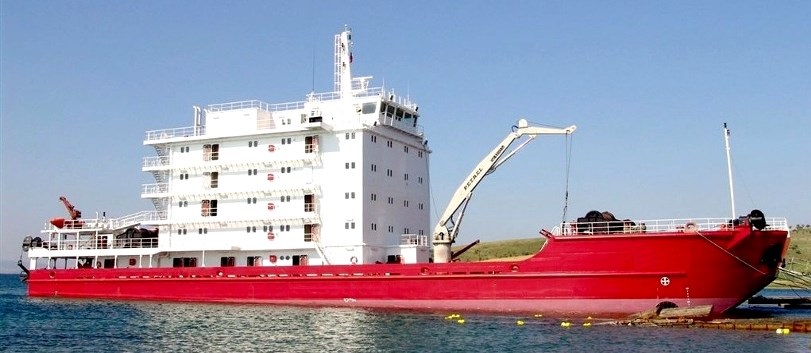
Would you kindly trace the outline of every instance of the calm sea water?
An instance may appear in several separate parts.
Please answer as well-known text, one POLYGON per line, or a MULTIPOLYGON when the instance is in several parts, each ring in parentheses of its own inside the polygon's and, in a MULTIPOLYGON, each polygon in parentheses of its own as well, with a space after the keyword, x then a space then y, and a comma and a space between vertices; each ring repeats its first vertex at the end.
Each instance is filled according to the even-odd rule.
MULTIPOLYGON (((327 308, 307 308, 252 305, 227 305, 51 299, 32 299, 25 296, 25 288, 15 275, 0 275, 0 351, 16 352, 53 351, 112 352, 194 351, 269 352, 591 352, 747 352, 766 353, 811 351, 811 334, 792 333, 784 336, 765 331, 732 331, 705 329, 597 326, 581 327, 582 318, 574 319, 571 328, 562 328, 558 319, 502 315, 462 314, 466 322, 461 324, 444 319, 445 313, 430 313, 327 308), (515 325, 520 318, 527 323, 523 326, 515 325)), ((786 316, 811 318, 811 310, 798 311, 761 307, 748 312, 759 315, 786 316)))

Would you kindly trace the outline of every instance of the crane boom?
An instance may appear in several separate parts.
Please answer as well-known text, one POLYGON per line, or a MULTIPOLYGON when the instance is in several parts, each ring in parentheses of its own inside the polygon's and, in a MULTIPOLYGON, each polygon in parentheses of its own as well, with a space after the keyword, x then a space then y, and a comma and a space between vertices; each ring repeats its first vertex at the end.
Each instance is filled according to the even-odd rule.
POLYGON ((451 246, 455 241, 465 210, 475 188, 481 183, 485 176, 489 175, 532 140, 539 135, 570 135, 577 129, 574 125, 564 128, 558 128, 534 126, 530 126, 525 119, 520 119, 509 134, 489 153, 482 159, 457 189, 441 217, 439 218, 433 234, 434 262, 441 263, 449 262, 452 258, 451 246), (526 140, 514 149, 507 153, 509 146, 522 136, 528 136, 526 140))
POLYGON ((60 196, 58 201, 62 202, 67 211, 71 218, 71 220, 76 220, 80 218, 81 218, 81 211, 77 210, 67 199, 65 196, 60 196))

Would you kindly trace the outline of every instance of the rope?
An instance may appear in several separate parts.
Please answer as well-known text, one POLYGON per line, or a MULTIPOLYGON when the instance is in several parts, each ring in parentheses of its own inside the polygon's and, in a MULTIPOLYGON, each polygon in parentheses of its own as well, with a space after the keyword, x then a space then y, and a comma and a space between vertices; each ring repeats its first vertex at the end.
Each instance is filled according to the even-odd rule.
POLYGON ((566 136, 565 151, 566 155, 565 182, 565 186, 564 203, 561 223, 565 223, 567 218, 568 207, 569 193, 569 184, 570 174, 571 158, 572 152, 571 154, 573 138, 567 134, 566 136))
POLYGON ((709 239, 700 232, 696 230, 696 234, 697 234, 701 237, 727 254, 732 257, 754 270, 763 275, 767 275, 766 274, 739 257, 733 254, 726 249, 714 242, 709 239))
MULTIPOLYGON (((777 268, 781 273, 789 277, 792 277, 790 281, 792 285, 793 284, 800 286, 805 286, 799 289, 806 289, 811 288, 811 277, 799 274, 794 271, 783 269, 785 268, 777 268)), ((791 287, 792 290, 797 289, 792 287, 791 287)), ((794 293, 799 296, 799 293, 794 293)), ((790 279, 786 279, 787 281, 790 279)))

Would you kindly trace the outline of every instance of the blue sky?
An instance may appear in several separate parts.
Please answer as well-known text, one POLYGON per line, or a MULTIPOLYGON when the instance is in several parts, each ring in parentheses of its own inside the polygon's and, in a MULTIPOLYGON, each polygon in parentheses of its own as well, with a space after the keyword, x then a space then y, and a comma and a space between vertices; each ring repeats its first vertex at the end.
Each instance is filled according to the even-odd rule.
MULTIPOLYGON (((578 125, 573 137, 568 219, 581 216, 591 209, 608 210, 622 218, 726 217, 730 215, 722 123, 730 123, 738 214, 759 207, 769 216, 786 216, 791 224, 811 224, 811 139, 811 3, 804 1, 759 2, 689 1, 446 1, 306 1, 284 2, 258 1, 1 1, 0 10, 0 271, 14 271, 22 237, 39 231, 48 218, 66 215, 57 198, 65 194, 88 218, 103 210, 114 217, 152 208, 150 201, 140 199, 140 185, 154 181, 140 170, 142 157, 153 153, 141 144, 146 130, 192 125, 192 106, 253 99, 274 103, 302 100, 311 89, 322 92, 332 89, 332 37, 347 24, 353 28, 355 75, 374 75, 376 87, 383 83, 418 102, 431 149, 432 213, 441 213, 457 185, 519 118, 554 126, 578 125)), ((533 237, 542 228, 550 229, 561 220, 565 188, 565 138, 541 137, 483 182, 475 194, 461 229, 460 242, 533 237)))

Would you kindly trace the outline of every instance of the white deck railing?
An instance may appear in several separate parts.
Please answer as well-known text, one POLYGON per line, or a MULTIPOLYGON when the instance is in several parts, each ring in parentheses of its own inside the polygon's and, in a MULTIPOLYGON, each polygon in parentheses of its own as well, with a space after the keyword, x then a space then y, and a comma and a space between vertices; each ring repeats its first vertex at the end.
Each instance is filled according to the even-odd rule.
MULTIPOLYGON (((556 235, 595 234, 618 234, 641 233, 653 233, 695 231, 706 231, 726 229, 733 229, 737 227, 749 227, 748 224, 733 225, 729 218, 683 218, 681 219, 637 220, 625 220, 586 222, 565 222, 554 228, 552 233, 556 235)), ((767 226, 764 230, 789 230, 787 219, 774 217, 766 219, 767 226)))
POLYGON ((402 234, 400 238, 401 238, 400 245, 409 245, 428 246, 428 239, 427 235, 409 234, 402 234))

